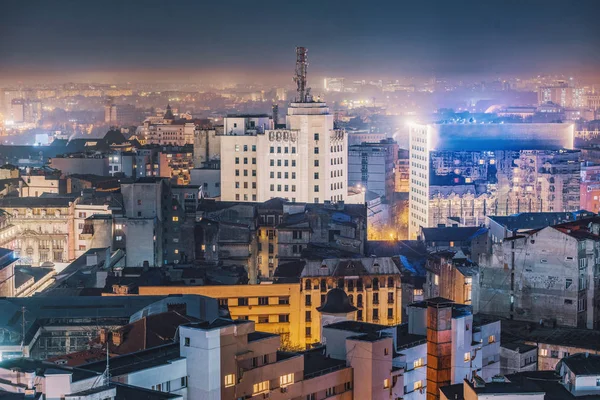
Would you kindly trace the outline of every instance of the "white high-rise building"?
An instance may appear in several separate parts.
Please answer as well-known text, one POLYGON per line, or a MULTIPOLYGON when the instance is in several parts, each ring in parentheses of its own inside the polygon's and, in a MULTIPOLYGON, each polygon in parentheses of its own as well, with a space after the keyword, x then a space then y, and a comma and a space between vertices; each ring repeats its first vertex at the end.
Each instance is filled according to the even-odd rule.
POLYGON ((483 223, 487 215, 508 215, 521 212, 539 212, 574 211, 579 209, 579 193, 580 169, 577 151, 573 151, 574 128, 573 124, 546 123, 510 124, 436 124, 432 125, 410 124, 409 239, 416 239, 421 227, 433 227, 449 224, 454 225, 477 226, 483 223))
POLYGON ((241 116, 225 118, 223 134, 221 138, 221 200, 226 201, 253 201, 262 202, 277 197, 286 198, 294 202, 322 203, 326 201, 345 201, 347 194, 347 137, 344 131, 335 129, 332 116, 325 102, 313 101, 306 86, 306 49, 298 48, 297 74, 298 92, 296 100, 289 105, 285 129, 274 129, 273 121, 267 116, 241 116))

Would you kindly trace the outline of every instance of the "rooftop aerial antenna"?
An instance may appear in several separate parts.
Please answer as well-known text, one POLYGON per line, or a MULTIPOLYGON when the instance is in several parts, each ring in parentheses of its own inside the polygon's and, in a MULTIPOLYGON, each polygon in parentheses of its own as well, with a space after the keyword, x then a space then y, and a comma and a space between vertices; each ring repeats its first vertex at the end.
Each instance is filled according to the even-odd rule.
POLYGON ((307 68, 308 64, 307 57, 307 49, 304 47, 296 47, 296 54, 297 58, 296 63, 296 67, 294 79, 297 85, 297 89, 296 102, 302 103, 311 101, 310 90, 307 86, 307 68))
POLYGON ((22 306, 21 310, 22 314, 22 332, 21 348, 21 352, 23 352, 25 340, 26 326, 26 322, 27 322, 25 318, 26 309, 25 306, 22 306))
POLYGON ((105 370, 102 375, 102 386, 104 386, 109 385, 110 381, 110 377, 109 356, 109 345, 107 341, 106 346, 106 366, 105 370))

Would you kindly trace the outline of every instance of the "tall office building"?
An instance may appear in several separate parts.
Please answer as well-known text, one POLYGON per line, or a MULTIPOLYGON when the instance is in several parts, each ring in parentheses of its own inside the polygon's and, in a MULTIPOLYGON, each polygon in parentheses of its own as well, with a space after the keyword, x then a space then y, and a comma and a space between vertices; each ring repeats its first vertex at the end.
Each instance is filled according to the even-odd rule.
POLYGON ((508 215, 520 212, 572 211, 579 209, 580 152, 573 150, 574 128, 572 124, 537 124, 455 124, 423 125, 413 124, 410 128, 410 183, 409 238, 416 238, 420 227, 434 227, 442 224, 479 225, 483 223, 486 215, 508 215))
POLYGON ((289 105, 285 128, 274 129, 274 123, 267 115, 251 116, 234 116, 225 118, 223 134, 221 138, 221 198, 225 201, 254 201, 263 202, 272 198, 281 197, 297 202, 318 203, 344 201, 347 195, 347 137, 344 131, 334 129, 334 119, 326 103, 314 100, 310 94, 306 79, 307 61, 305 48, 297 48, 296 76, 297 92, 295 100, 289 105))

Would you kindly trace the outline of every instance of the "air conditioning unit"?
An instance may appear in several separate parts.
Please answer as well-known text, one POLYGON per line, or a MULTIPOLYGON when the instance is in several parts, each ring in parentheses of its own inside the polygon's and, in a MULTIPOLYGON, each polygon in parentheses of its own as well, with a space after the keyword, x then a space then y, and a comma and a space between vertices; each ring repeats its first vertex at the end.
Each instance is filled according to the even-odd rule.
POLYGON ((281 387, 281 393, 286 393, 287 391, 287 387, 281 387))

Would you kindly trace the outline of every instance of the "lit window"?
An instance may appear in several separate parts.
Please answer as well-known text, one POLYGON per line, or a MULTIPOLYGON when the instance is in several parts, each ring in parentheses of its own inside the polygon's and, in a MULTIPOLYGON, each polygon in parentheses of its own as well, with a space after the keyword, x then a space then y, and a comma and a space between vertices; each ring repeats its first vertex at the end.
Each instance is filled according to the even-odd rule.
POLYGON ((294 383, 294 375, 293 373, 289 373, 291 374, 284 375, 280 377, 280 386, 283 387, 290 385, 294 383))
POLYGON ((253 385, 253 395, 254 395, 265 392, 269 390, 269 381, 264 381, 253 385))
POLYGON ((225 387, 230 387, 234 385, 235 383, 235 375, 233 374, 229 374, 225 376, 225 387))
POLYGON ((415 382, 414 383, 413 388, 414 390, 418 390, 422 388, 423 386, 422 381, 420 380, 415 382))
POLYGON ((115 239, 117 241, 122 241, 122 236, 116 236, 115 239))
POLYGON ((177 249, 175 249, 174 252, 175 254, 179 254, 179 250, 177 249))
POLYGON ((548 355, 548 350, 546 349, 540 349, 539 355, 543 357, 549 356, 548 355))
POLYGON ((416 359, 413 363, 413 368, 415 369, 423 366, 423 358, 418 358, 420 359, 416 359))
POLYGON ((488 343, 490 344, 495 343, 495 337, 494 335, 490 335, 488 338, 488 343))
POLYGON ((464 355, 464 361, 466 362, 470 361, 471 357, 471 356, 470 352, 466 352, 464 355))
POLYGON ((435 274, 434 275, 434 283, 435 285, 439 285, 439 275, 435 274))
POLYGON ((450 241, 450 247, 454 247, 454 242, 452 241, 450 241))
POLYGON ((385 379, 384 382, 384 389, 386 389, 390 387, 390 383, 389 379, 385 379))
POLYGON ((173 216, 172 219, 173 222, 178 222, 179 220, 178 216, 173 216))
POLYGON ((121 224, 116 224, 115 227, 116 230, 121 230, 123 229, 123 225, 121 224))

